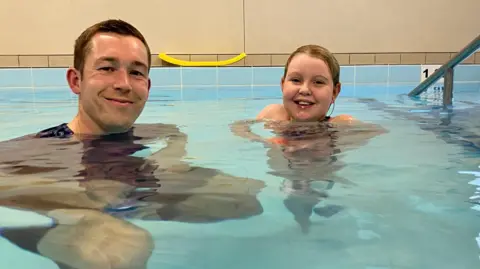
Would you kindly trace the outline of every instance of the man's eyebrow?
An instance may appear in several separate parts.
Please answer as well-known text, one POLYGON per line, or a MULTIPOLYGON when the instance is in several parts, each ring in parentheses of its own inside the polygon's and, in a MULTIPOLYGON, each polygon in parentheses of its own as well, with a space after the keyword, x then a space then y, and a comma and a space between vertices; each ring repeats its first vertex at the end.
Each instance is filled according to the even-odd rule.
MULTIPOLYGON (((113 57, 104 56, 106 57, 101 57, 96 61, 97 63, 105 61, 111 63, 117 63, 118 61, 119 60, 113 57)), ((140 66, 138 67, 148 68, 147 64, 143 63, 144 62, 138 61, 137 60, 133 62, 134 67, 135 66, 140 66)))
POLYGON ((117 62, 117 59, 113 58, 115 57, 110 57, 106 56, 104 57, 100 57, 99 60, 98 58, 96 62, 100 62, 104 61, 111 62, 117 62))
POLYGON ((140 61, 135 61, 134 60, 133 65, 136 66, 142 67, 148 69, 148 68, 147 64, 144 63, 140 61))

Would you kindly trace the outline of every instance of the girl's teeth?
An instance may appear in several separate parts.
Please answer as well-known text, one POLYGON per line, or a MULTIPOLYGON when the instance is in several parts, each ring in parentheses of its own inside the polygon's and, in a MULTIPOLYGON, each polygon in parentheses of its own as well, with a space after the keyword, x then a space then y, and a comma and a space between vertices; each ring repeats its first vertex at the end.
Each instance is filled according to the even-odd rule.
POLYGON ((299 104, 302 105, 310 105, 310 103, 306 102, 304 102, 300 101, 299 104))

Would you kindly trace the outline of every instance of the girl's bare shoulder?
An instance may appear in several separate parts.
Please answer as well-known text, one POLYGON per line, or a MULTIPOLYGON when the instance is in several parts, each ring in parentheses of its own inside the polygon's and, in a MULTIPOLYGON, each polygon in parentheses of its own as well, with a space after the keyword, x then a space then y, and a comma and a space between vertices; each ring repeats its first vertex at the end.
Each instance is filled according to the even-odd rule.
POLYGON ((259 120, 268 120, 281 121, 288 120, 289 118, 288 114, 285 109, 283 105, 284 104, 270 104, 263 108, 261 112, 257 115, 256 119, 259 120))

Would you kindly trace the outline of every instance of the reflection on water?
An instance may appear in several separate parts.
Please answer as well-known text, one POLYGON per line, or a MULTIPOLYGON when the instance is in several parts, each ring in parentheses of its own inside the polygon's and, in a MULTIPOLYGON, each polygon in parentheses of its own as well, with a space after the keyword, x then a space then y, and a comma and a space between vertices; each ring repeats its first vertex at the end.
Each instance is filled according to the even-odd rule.
POLYGON ((284 179, 282 190, 287 193, 287 197, 284 201, 284 205, 292 214, 304 233, 308 233, 311 224, 310 219, 312 213, 325 217, 330 217, 341 211, 343 207, 339 205, 329 204, 314 208, 318 203, 328 197, 327 191, 333 188, 335 183, 343 185, 354 185, 354 183, 335 174, 346 165, 339 158, 344 151, 363 145, 371 138, 386 132, 383 128, 377 125, 359 123, 352 125, 348 124, 340 125, 326 122, 306 123, 268 123, 264 126, 271 130, 276 137, 270 140, 279 146, 269 146, 267 152, 268 159, 267 163, 271 169, 269 173, 284 179))
POLYGON ((48 211, 47 216, 56 219, 56 224, 51 227, 44 227, 38 228, 32 227, 21 229, 6 229, 2 232, 4 237, 23 249, 36 253, 55 261, 60 268, 145 268, 154 248, 154 243, 152 237, 147 231, 124 220, 110 216, 99 211, 76 209, 57 209, 48 211))
MULTIPOLYGON (((478 159, 465 159, 464 151, 428 135, 441 129, 448 130, 448 126, 435 126, 435 120, 423 125, 424 131, 408 127, 411 119, 388 122, 389 132, 380 136, 375 126, 357 126, 346 128, 335 126, 311 125, 266 126, 278 143, 264 147, 252 142, 237 143, 230 137, 220 141, 229 145, 225 152, 241 151, 244 159, 228 158, 222 164, 239 165, 237 176, 247 169, 252 178, 240 178, 215 169, 192 165, 181 160, 186 154, 187 137, 174 125, 152 124, 138 125, 133 136, 86 137, 80 139, 32 139, 28 137, 0 144, 0 206, 36 212, 54 220, 54 224, 2 227, 2 236, 14 245, 52 260, 61 268, 168 268, 176 269, 207 268, 216 269, 275 268, 280 269, 303 268, 478 268, 478 215, 472 214, 470 196, 475 195, 476 188, 465 184, 475 179, 468 175, 457 175, 460 166, 478 166, 478 159), (372 143, 368 142, 372 136, 379 137, 372 143)), ((222 122, 200 125, 208 131, 208 142, 216 141, 219 131, 227 128, 222 122)), ((451 126, 465 127, 464 123, 453 117, 451 126)))
POLYGON ((186 136, 173 125, 156 124, 152 125, 138 125, 131 133, 98 137, 52 138, 39 138, 27 136, 0 144, 1 149, 0 166, 2 173, 0 205, 40 213, 55 220, 53 227, 15 228, 5 228, 2 232, 5 238, 24 249, 48 257, 64 268, 144 268, 154 246, 153 241, 148 232, 124 220, 124 218, 202 223, 216 222, 231 219, 248 218, 262 213, 263 209, 255 195, 264 187, 263 181, 235 177, 214 169, 192 166, 182 161, 185 154, 186 136), (149 150, 148 143, 165 141, 167 146, 151 155, 140 151, 149 150))

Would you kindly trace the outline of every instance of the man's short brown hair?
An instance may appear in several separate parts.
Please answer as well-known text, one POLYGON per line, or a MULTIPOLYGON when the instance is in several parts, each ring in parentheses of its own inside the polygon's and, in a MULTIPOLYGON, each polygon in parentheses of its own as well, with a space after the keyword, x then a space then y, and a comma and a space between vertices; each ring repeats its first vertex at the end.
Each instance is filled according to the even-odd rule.
POLYGON ((138 38, 145 46, 147 51, 148 57, 148 67, 150 70, 151 64, 151 53, 150 49, 146 40, 139 30, 132 25, 122 20, 116 19, 110 19, 108 20, 102 21, 91 26, 84 30, 76 40, 74 48, 74 68, 80 71, 81 74, 83 74, 85 59, 88 53, 91 48, 91 40, 96 34, 101 33, 112 33, 125 36, 132 36, 138 38))

